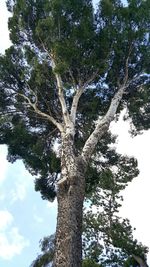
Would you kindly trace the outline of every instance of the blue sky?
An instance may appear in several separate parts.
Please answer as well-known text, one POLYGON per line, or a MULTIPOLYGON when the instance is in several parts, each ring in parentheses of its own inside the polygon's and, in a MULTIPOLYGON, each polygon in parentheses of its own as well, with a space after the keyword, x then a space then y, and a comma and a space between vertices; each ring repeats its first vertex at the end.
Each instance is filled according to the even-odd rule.
MULTIPOLYGON (((34 191, 34 178, 26 171, 22 162, 18 161, 12 165, 6 161, 7 150, 6 146, 0 146, 0 267, 29 267, 31 263, 35 258, 39 250, 39 240, 45 236, 54 233, 56 221, 56 202, 50 203, 41 199, 40 194, 34 191)), ((119 152, 137 157, 139 163, 140 173, 139 177, 134 180, 127 188, 124 193, 124 201, 123 206, 120 212, 121 216, 128 217, 131 221, 132 225, 136 227, 135 237, 146 245, 150 247, 149 228, 150 222, 150 218, 148 213, 149 209, 150 196, 149 192, 150 184, 149 174, 150 142, 150 131, 145 132, 144 134, 133 139, 128 135, 129 124, 121 120, 116 124, 112 124, 112 131, 119 134, 117 148, 119 152)), ((8 14, 5 7, 5 0, 0 0, 0 52, 3 52, 10 45, 7 28, 7 24, 8 14)))
POLYGON ((55 232, 56 210, 56 202, 50 203, 41 199, 40 194, 35 192, 34 189, 33 177, 27 172, 22 162, 18 160, 15 164, 11 164, 6 161, 6 156, 7 150, 6 146, 1 146, 0 155, 0 162, 4 164, 1 166, 0 183, 1 190, 0 191, 0 266, 11 267, 28 267, 36 256, 39 250, 38 246, 39 240, 45 236, 55 232))

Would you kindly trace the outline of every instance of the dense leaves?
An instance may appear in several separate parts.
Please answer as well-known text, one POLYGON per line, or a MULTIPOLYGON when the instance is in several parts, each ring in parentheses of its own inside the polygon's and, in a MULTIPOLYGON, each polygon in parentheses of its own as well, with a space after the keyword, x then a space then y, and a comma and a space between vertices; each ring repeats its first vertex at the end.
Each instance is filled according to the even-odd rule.
POLYGON ((85 258, 91 260, 104 266, 137 266, 137 262, 133 257, 133 255, 139 255, 145 262, 145 256, 147 252, 147 248, 137 241, 133 236, 134 229, 131 226, 129 220, 120 218, 119 213, 118 213, 122 203, 123 199, 121 192, 136 175, 138 174, 137 163, 133 158, 127 158, 120 155, 116 154, 114 150, 106 148, 110 158, 103 158, 103 162, 99 165, 95 165, 97 169, 97 174, 93 172, 93 176, 96 177, 96 184, 94 187, 94 182, 92 183, 92 177, 88 176, 91 180, 92 188, 90 188, 90 194, 87 194, 87 202, 85 205, 83 235, 83 249, 85 258))
MULTIPOLYGON (((7 0, 7 6, 13 15, 9 20, 10 37, 13 44, 0 59, 0 112, 3 117, 10 116, 2 125, 0 130, 1 142, 9 146, 9 159, 13 161, 18 158, 22 158, 30 171, 52 181, 52 188, 60 170, 57 164, 58 169, 53 170, 51 162, 51 155, 55 141, 60 142, 60 136, 57 129, 51 123, 35 112, 29 104, 27 97, 34 104, 36 103, 40 111, 52 116, 57 121, 62 122, 62 117, 55 77, 50 57, 50 52, 56 60, 55 72, 61 73, 64 89, 65 99, 69 110, 76 89, 80 86, 85 84, 85 91, 82 95, 77 113, 75 142, 77 154, 94 127, 94 122, 98 115, 102 116, 106 113, 112 97, 117 89, 118 84, 122 83, 128 73, 128 82, 127 91, 119 108, 118 113, 127 104, 129 115, 134 126, 134 132, 149 128, 149 91, 147 84, 150 76, 145 74, 149 71, 148 59, 149 51, 149 35, 150 15, 149 1, 129 1, 128 6, 124 6, 120 1, 100 1, 95 13, 90 0, 74 1, 53 0, 49 1, 18 0, 11 1, 7 0)), ((40 188, 40 179, 36 188, 40 188)))
MULTIPOLYGON (((43 198, 53 200, 57 192, 56 183, 59 179, 60 171, 61 135, 56 123, 64 125, 59 88, 56 77, 61 76, 64 98, 68 112, 70 112, 73 98, 80 88, 84 89, 78 105, 76 117, 74 151, 79 155, 87 139, 95 127, 95 122, 98 117, 102 118, 106 113, 115 94, 122 84, 126 89, 116 113, 116 120, 120 113, 120 111, 126 107, 127 112, 126 119, 130 118, 132 134, 136 134, 150 127, 150 109, 149 102, 150 94, 149 85, 150 81, 149 68, 150 44, 150 0, 129 0, 126 6, 119 0, 100 0, 96 10, 94 10, 92 0, 7 0, 7 7, 13 13, 9 21, 10 38, 13 46, 6 50, 5 55, 0 55, 0 143, 8 145, 8 159, 11 163, 18 159, 22 159, 28 170, 36 176, 35 189, 41 192, 43 198)), ((143 248, 133 240, 131 228, 127 220, 121 221, 116 214, 120 205, 120 192, 138 173, 136 160, 119 155, 111 145, 114 139, 109 132, 99 142, 87 169, 86 178, 86 196, 91 198, 92 204, 103 206, 103 212, 99 215, 94 215, 89 211, 86 219, 88 223, 87 234, 92 241, 87 243, 90 255, 93 255, 91 260, 98 260, 104 246, 96 240, 98 234, 102 233, 105 245, 107 245, 110 259, 117 262, 132 252, 142 253, 143 248), (111 245, 122 249, 122 253, 111 251, 111 245), (117 240, 116 225, 120 234, 117 240)))

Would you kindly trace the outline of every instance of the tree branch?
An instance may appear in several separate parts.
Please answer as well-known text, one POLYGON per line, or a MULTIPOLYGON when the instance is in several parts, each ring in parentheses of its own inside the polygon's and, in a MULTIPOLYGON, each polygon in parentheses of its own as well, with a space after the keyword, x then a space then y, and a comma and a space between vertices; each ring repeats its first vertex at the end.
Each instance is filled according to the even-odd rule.
POLYGON ((76 115, 78 104, 80 98, 84 90, 83 86, 82 88, 81 86, 76 92, 76 94, 74 95, 72 104, 71 109, 70 115, 73 123, 75 126, 76 115))
POLYGON ((77 85, 71 70, 69 68, 69 73, 72 80, 73 86, 73 87, 77 89, 77 85))
POLYGON ((130 45, 128 55, 125 62, 125 76, 123 80, 123 84, 121 85, 119 80, 117 81, 119 88, 119 89, 114 96, 111 101, 109 108, 107 112, 103 118, 99 117, 97 121, 96 122, 96 126, 94 130, 90 136, 87 140, 83 148, 82 152, 82 156, 84 160, 84 161, 88 163, 88 161, 90 158, 98 142, 102 137, 108 129, 110 124, 114 117, 116 113, 117 109, 125 91, 125 90, 129 84, 128 79, 128 66, 130 57, 132 50, 132 45, 130 45))
POLYGON ((51 52, 49 52, 47 48, 46 49, 45 45, 41 39, 40 37, 40 41, 43 48, 45 52, 46 52, 50 59, 51 60, 53 72, 55 76, 57 85, 58 93, 58 97, 61 105, 62 111, 63 116, 65 124, 66 124, 66 126, 70 125, 70 118, 66 103, 64 96, 63 89, 63 85, 62 80, 60 74, 56 73, 55 69, 56 67, 55 59, 55 55, 51 52))
POLYGON ((71 114, 70 112, 71 118, 73 123, 75 124, 76 114, 79 101, 79 100, 85 89, 88 85, 89 84, 94 80, 98 73, 98 70, 96 70, 96 71, 82 86, 81 85, 77 91, 76 89, 76 94, 74 95, 72 104, 71 109, 71 114))
POLYGON ((120 102, 122 98, 124 92, 126 88, 126 86, 124 85, 122 86, 121 86, 112 99, 108 110, 104 117, 103 118, 99 117, 96 122, 96 126, 94 130, 85 143, 84 148, 83 146, 82 155, 83 159, 87 164, 98 142, 102 137, 108 129, 111 122, 113 120, 120 102))
POLYGON ((36 93, 34 92, 36 91, 33 91, 29 84, 26 82, 25 83, 31 93, 34 95, 35 99, 35 105, 37 105, 38 101, 38 97, 36 93))
POLYGON ((63 117, 64 119, 64 123, 65 121, 66 126, 70 125, 70 118, 66 103, 64 96, 63 89, 63 84, 60 74, 59 74, 55 71, 56 65, 55 61, 54 56, 53 54, 49 55, 51 56, 52 66, 53 72, 55 76, 57 84, 58 93, 58 97, 61 105, 63 117))
POLYGON ((132 43, 129 48, 129 50, 128 55, 125 62, 125 76, 123 82, 124 87, 126 83, 127 83, 128 79, 128 69, 129 61, 132 50, 132 43))
POLYGON ((60 132, 63 132, 63 128, 62 124, 58 122, 51 116, 41 111, 37 108, 37 103, 35 102, 36 103, 32 103, 30 99, 28 99, 30 98, 24 95, 25 94, 18 93, 18 95, 19 95, 25 99, 26 100, 30 107, 32 107, 35 113, 46 119, 52 123, 58 128, 60 132))
POLYGON ((133 255, 133 257, 140 266, 141 267, 148 267, 148 266, 142 258, 133 254, 132 257, 133 255))
POLYGON ((84 83, 82 87, 86 88, 88 84, 89 85, 92 81, 93 83, 93 81, 97 76, 99 72, 99 69, 97 69, 89 79, 84 83))

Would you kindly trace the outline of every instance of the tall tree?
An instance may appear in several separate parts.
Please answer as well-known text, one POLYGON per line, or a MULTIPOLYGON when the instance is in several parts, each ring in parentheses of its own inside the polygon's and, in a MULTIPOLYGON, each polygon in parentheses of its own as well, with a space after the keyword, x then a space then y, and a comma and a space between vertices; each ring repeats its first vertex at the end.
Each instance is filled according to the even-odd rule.
MULTIPOLYGON (((89 168, 88 170, 86 182, 86 196, 83 220, 83 257, 82 266, 85 267, 110 267, 115 266, 130 267, 146 265, 146 255, 148 251, 143 245, 133 238, 133 230, 128 219, 121 219, 118 213, 122 203, 123 199, 121 192, 132 180, 138 174, 137 163, 133 158, 128 158, 119 154, 117 154, 113 146, 107 147, 110 141, 109 138, 105 142, 101 143, 101 155, 102 161, 97 157, 93 157, 92 162, 93 168, 89 168)), ((32 264, 31 267, 44 267, 53 262, 53 252, 55 247, 54 243, 55 236, 51 236, 43 239, 41 242, 41 252, 42 252, 32 264)), ((46 192, 45 199, 47 196, 46 192)))
POLYGON ((58 212, 56 236, 56 245, 54 267, 81 267, 82 255, 82 213, 86 184, 86 172, 99 143, 100 147, 108 131, 111 122, 126 105, 128 109, 128 116, 131 120, 133 132, 137 133, 144 129, 148 129, 150 124, 149 87, 148 64, 149 52, 150 1, 129 0, 127 8, 118 0, 101 0, 95 15, 91 0, 7 0, 8 9, 12 12, 12 16, 9 20, 10 37, 13 44, 0 59, 0 92, 1 116, 9 116, 9 120, 1 124, 1 143, 8 144, 8 159, 12 162, 19 158, 23 159, 26 166, 32 174, 38 174, 39 179, 37 185, 44 183, 43 190, 49 187, 49 199, 53 199, 57 194, 58 212), (56 143, 59 144, 57 153, 54 148, 56 143))

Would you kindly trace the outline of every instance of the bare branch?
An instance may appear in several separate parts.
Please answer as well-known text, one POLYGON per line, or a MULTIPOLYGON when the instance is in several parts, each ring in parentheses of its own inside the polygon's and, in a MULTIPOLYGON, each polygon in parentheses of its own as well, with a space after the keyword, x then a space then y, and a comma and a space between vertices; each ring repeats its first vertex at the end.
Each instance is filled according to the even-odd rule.
POLYGON ((40 37, 40 41, 45 52, 46 52, 50 59, 51 60, 53 72, 55 76, 57 85, 58 93, 59 100, 61 105, 62 111, 63 116, 65 124, 68 125, 70 124, 70 118, 67 107, 66 102, 64 96, 63 89, 63 85, 62 80, 60 74, 56 73, 55 69, 56 67, 55 59, 55 55, 51 52, 50 53, 41 39, 40 37))
POLYGON ((55 59, 53 54, 51 54, 52 67, 53 71, 54 74, 56 79, 58 92, 58 95, 62 110, 62 112, 65 124, 66 124, 66 126, 70 124, 70 118, 66 103, 64 96, 63 89, 64 91, 63 86, 63 84, 60 74, 58 74, 55 70, 56 66, 55 59))
POLYGON ((94 130, 86 142, 83 148, 82 152, 82 156, 86 163, 89 160, 98 142, 102 137, 108 129, 111 122, 113 120, 120 102, 127 87, 131 81, 129 83, 128 78, 128 67, 130 55, 132 51, 132 45, 130 45, 129 51, 125 64, 125 76, 123 82, 123 83, 121 86, 119 79, 118 79, 117 83, 119 88, 118 90, 112 99, 108 110, 104 117, 102 119, 100 116, 96 122, 96 126, 94 130))
POLYGON ((69 73, 72 80, 73 86, 76 90, 77 89, 77 85, 72 72, 69 68, 69 73))
MULTIPOLYGON (((41 99, 42 99, 46 106, 48 110, 50 116, 52 116, 52 113, 50 109, 50 106, 46 98, 46 96, 45 98, 39 89, 37 89, 37 91, 39 94, 41 99)), ((36 99, 36 105, 38 101, 38 96, 36 99)))
POLYGON ((82 87, 86 88, 91 82, 93 82, 94 79, 98 76, 99 70, 98 68, 89 79, 84 83, 82 87))
POLYGON ((133 257, 137 262, 140 266, 141 267, 148 267, 148 266, 144 260, 140 257, 133 254, 132 257, 133 255, 133 257))
POLYGON ((31 93, 34 95, 35 99, 35 103, 37 106, 38 101, 38 97, 35 91, 33 90, 32 89, 28 83, 26 81, 25 83, 31 93))
POLYGON ((79 101, 79 100, 85 89, 88 85, 89 84, 93 81, 98 74, 98 69, 83 85, 79 87, 80 88, 76 90, 76 94, 74 96, 71 109, 71 118, 73 123, 75 124, 76 114, 79 101))
POLYGON ((55 56, 51 51, 50 53, 41 39, 40 40, 40 41, 44 50, 48 55, 51 61, 52 65, 53 72, 55 76, 57 84, 58 91, 58 95, 62 110, 64 121, 66 125, 67 126, 72 124, 73 122, 73 127, 75 126, 75 122, 77 109, 79 100, 84 90, 87 86, 87 85, 93 81, 98 74, 99 70, 97 69, 91 77, 81 86, 81 80, 80 82, 79 89, 77 89, 77 86, 74 78, 72 74, 71 69, 69 72, 74 86, 76 90, 76 92, 73 99, 70 115, 69 114, 64 96, 63 89, 63 85, 61 77, 55 70, 56 66, 55 60, 55 56))
POLYGON ((94 130, 85 143, 85 144, 82 151, 82 156, 85 162, 88 163, 88 161, 90 158, 98 142, 106 132, 108 129, 111 121, 113 120, 120 102, 122 98, 124 92, 126 88, 126 86, 123 86, 119 88, 119 89, 113 97, 108 110, 104 117, 103 118, 99 117, 97 120, 95 125, 96 125, 94 130))
POLYGON ((18 95, 19 95, 25 99, 29 105, 31 107, 32 107, 34 112, 42 117, 46 119, 52 123, 58 128, 60 132, 63 132, 63 128, 62 124, 58 122, 51 116, 41 111, 37 108, 36 102, 34 103, 32 103, 30 99, 26 96, 24 94, 18 93, 18 95))
POLYGON ((129 52, 125 62, 125 76, 123 81, 123 85, 125 86, 128 80, 128 66, 130 57, 132 50, 132 43, 129 48, 129 52))
POLYGON ((75 96, 74 94, 71 110, 71 114, 70 112, 71 118, 73 123, 75 124, 76 115, 78 103, 81 96, 84 90, 84 88, 82 87, 77 90, 75 96))
POLYGON ((25 99, 32 108, 34 108, 34 106, 35 104, 31 102, 31 101, 28 97, 21 93, 18 93, 18 95, 19 95, 25 99))

